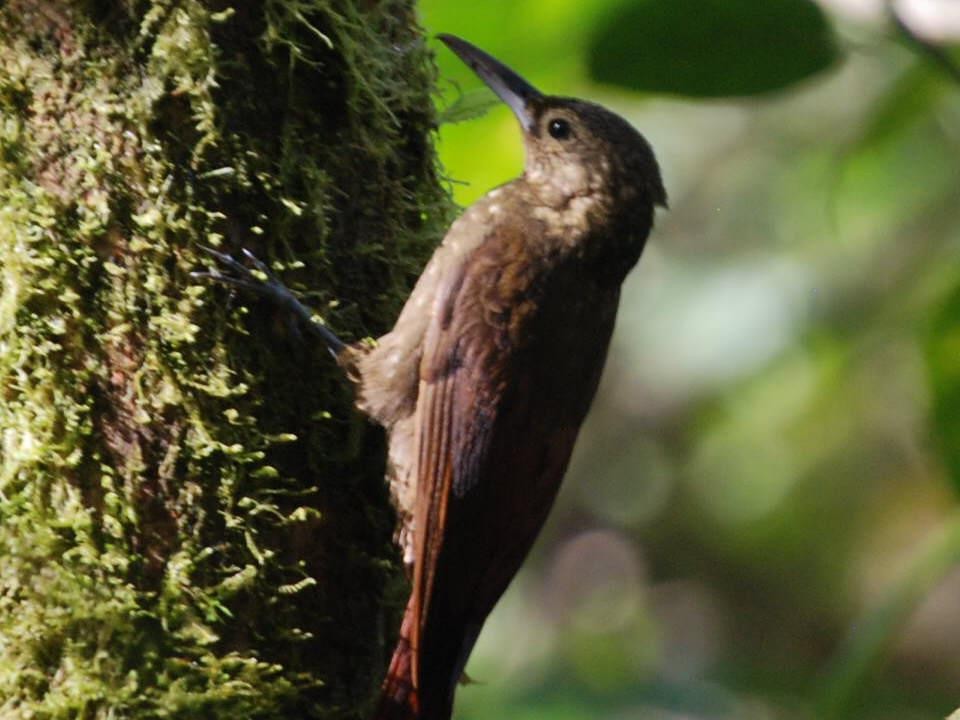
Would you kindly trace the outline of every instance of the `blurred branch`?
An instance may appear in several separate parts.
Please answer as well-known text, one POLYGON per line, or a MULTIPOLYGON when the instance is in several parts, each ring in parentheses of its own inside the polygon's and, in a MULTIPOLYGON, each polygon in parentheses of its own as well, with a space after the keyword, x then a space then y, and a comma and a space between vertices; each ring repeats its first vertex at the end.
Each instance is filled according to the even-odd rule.
POLYGON ((960 86, 960 68, 951 55, 942 48, 919 36, 903 19, 897 11, 892 0, 888 0, 886 4, 887 12, 897 30, 902 36, 906 43, 919 53, 925 56, 951 78, 955 82, 960 86))
POLYGON ((826 685, 819 699, 820 711, 817 716, 824 720, 836 720, 847 716, 851 705, 867 677, 881 662, 884 654, 921 601, 960 560, 960 511, 952 516, 914 560, 900 579, 880 602, 858 621, 827 669, 826 685))

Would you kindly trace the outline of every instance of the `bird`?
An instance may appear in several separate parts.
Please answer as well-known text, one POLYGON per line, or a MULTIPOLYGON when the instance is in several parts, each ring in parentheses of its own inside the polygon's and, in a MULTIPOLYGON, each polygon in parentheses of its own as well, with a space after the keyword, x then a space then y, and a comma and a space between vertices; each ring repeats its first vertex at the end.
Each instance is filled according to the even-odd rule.
POLYGON ((292 312, 325 343, 355 385, 357 407, 388 432, 388 477, 398 514, 398 540, 411 575, 411 594, 372 720, 450 720, 455 693, 484 622, 517 573, 547 518, 600 380, 620 300, 622 282, 639 259, 653 226, 656 208, 668 206, 659 166, 649 142, 622 117, 590 101, 544 94, 494 57, 459 37, 443 33, 438 36, 514 113, 522 132, 526 155, 523 175, 488 192, 454 221, 420 276, 392 329, 374 343, 345 343, 323 324, 249 251, 243 251, 260 276, 228 254, 208 248, 221 267, 197 275, 256 290, 292 312))

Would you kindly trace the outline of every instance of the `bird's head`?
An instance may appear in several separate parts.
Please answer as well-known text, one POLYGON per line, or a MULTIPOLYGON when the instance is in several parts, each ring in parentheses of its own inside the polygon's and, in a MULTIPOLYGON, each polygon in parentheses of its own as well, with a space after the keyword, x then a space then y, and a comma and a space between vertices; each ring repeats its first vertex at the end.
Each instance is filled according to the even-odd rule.
POLYGON ((666 196, 657 162, 647 140, 621 117, 596 104, 575 99, 545 95, 509 68, 482 50, 455 36, 443 34, 438 37, 469 66, 514 113, 522 127, 526 149, 525 178, 548 204, 559 205, 578 197, 605 196, 616 202, 636 203, 650 207, 666 205, 666 196))

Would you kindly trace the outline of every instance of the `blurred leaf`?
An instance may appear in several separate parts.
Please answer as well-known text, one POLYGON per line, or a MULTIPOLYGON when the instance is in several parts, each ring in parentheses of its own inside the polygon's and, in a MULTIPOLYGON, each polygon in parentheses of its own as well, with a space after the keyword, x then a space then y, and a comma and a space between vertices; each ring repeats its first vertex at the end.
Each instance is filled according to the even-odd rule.
POLYGON ((783 88, 829 67, 839 55, 827 18, 811 0, 769 0, 759 3, 754 0, 634 0, 621 6, 600 23, 592 39, 589 56, 590 72, 595 79, 632 89, 701 97, 714 97, 755 95, 783 88))
POLYGON ((955 82, 960 83, 960 66, 958 66, 955 53, 914 31, 910 24, 905 21, 893 2, 888 0, 887 5, 887 13, 899 35, 899 39, 908 47, 927 59, 931 65, 938 67, 941 73, 955 82))
MULTIPOLYGON (((843 155, 832 197, 836 225, 846 252, 862 251, 861 262, 884 244, 903 233, 907 223, 923 220, 931 221, 937 208, 955 206, 956 189, 960 180, 960 171, 953 142, 937 115, 932 112, 905 113, 894 119, 888 115, 890 127, 874 131, 869 130, 843 155)), ((907 249, 920 250, 920 235, 907 249)))
POLYGON ((903 627, 923 600, 960 561, 960 513, 955 512, 928 540, 924 547, 915 557, 897 582, 892 585, 875 605, 867 610, 853 626, 849 635, 827 667, 824 684, 820 694, 818 718, 822 720, 839 720, 850 717, 852 708, 860 699, 872 671, 879 666, 903 627))
POLYGON ((496 105, 499 101, 495 94, 485 87, 471 90, 460 94, 458 98, 452 104, 440 111, 438 119, 438 124, 457 123, 472 120, 482 116, 488 112, 490 108, 496 105))
POLYGON ((948 90, 948 86, 927 63, 917 63, 900 75, 889 90, 879 99, 860 142, 864 145, 880 143, 917 122, 929 117, 934 114, 937 104, 948 90))
POLYGON ((933 388, 933 404, 932 413, 935 429, 940 441, 943 457, 949 471, 954 489, 960 491, 960 287, 948 299, 935 317, 927 345, 927 361, 933 388))

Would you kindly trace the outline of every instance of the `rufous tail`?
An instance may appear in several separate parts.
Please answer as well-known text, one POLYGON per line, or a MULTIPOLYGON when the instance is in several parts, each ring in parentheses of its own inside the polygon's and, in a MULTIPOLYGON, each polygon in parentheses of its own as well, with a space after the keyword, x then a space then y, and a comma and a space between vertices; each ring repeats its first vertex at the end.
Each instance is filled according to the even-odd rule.
POLYGON ((412 633, 414 620, 411 606, 408 604, 401 626, 398 642, 381 688, 381 693, 377 708, 371 720, 420 720, 419 700, 413 684, 412 672, 413 654, 409 639, 412 633))

